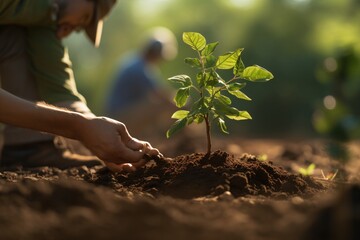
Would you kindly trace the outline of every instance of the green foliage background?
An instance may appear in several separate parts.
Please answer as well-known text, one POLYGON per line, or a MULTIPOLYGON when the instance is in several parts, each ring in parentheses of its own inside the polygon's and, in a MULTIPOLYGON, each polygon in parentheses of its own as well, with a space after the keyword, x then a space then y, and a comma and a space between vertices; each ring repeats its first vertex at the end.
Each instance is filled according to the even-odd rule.
MULTIPOLYGON (((65 41, 70 50, 79 90, 87 99, 90 107, 96 114, 102 114, 105 96, 120 58, 123 54, 138 47, 146 30, 155 26, 166 26, 174 32, 179 43, 179 53, 175 60, 163 64, 161 68, 164 79, 177 74, 192 74, 183 59, 193 53, 181 41, 181 34, 187 31, 200 32, 211 42, 219 41, 220 45, 216 52, 222 54, 230 49, 245 48, 241 58, 249 65, 257 64, 266 68, 274 74, 275 79, 267 84, 254 84, 247 86, 246 94, 254 100, 250 102, 239 101, 239 107, 250 111, 254 120, 234 124, 228 128, 230 133, 257 137, 316 136, 311 122, 315 106, 328 94, 327 89, 316 79, 316 73, 326 57, 334 56, 342 47, 352 45, 358 55, 360 51, 359 41, 360 37, 360 2, 356 0, 189 0, 119 0, 114 10, 105 23, 102 42, 100 49, 94 49, 82 34, 75 34, 65 41)), ((360 78, 354 86, 355 90, 360 88, 360 78)))

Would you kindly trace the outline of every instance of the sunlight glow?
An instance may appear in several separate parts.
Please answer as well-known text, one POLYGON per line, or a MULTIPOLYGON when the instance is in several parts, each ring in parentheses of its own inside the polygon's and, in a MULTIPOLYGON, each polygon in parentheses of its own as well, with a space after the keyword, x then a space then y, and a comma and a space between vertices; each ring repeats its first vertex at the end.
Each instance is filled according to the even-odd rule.
POLYGON ((309 0, 292 0, 293 2, 298 3, 307 3, 311 1, 309 0))
POLYGON ((170 1, 168 0, 137 0, 135 4, 136 5, 136 9, 140 10, 142 14, 147 15, 153 15, 162 10, 162 8, 170 1))
POLYGON ((310 0, 286 0, 288 4, 293 6, 297 8, 300 8, 308 6, 308 4, 312 1, 310 0))
POLYGON ((289 3, 296 4, 307 4, 312 0, 288 0, 289 3))
POLYGON ((241 7, 249 7, 253 5, 256 1, 257 0, 230 0, 231 3, 236 6, 241 7))

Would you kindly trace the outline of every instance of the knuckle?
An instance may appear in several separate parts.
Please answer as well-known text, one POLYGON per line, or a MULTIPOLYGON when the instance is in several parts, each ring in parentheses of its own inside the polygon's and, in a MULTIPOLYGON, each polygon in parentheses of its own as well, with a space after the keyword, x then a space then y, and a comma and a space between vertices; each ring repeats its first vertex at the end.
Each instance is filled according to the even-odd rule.
POLYGON ((120 122, 118 122, 118 125, 120 129, 124 131, 125 129, 126 131, 126 127, 124 123, 120 122))

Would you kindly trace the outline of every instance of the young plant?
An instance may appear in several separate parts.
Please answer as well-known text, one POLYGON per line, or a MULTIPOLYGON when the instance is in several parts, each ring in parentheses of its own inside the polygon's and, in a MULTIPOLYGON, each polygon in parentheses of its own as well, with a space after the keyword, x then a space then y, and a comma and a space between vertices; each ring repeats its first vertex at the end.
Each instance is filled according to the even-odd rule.
POLYGON ((228 133, 227 127, 225 121, 226 118, 234 120, 247 120, 252 118, 247 111, 241 111, 231 105, 232 101, 225 93, 232 95, 239 99, 249 101, 251 100, 246 94, 241 91, 247 84, 240 79, 252 82, 264 82, 273 79, 273 75, 265 69, 256 65, 245 67, 241 58, 242 48, 229 52, 217 57, 214 55, 214 51, 218 45, 218 42, 207 43, 205 37, 199 33, 193 32, 184 32, 182 38, 184 43, 190 46, 197 54, 197 58, 186 58, 184 62, 199 70, 195 77, 195 82, 189 75, 178 75, 167 79, 176 84, 178 88, 174 101, 177 107, 181 108, 185 106, 188 100, 191 91, 195 91, 195 98, 190 110, 178 110, 172 116, 176 121, 165 134, 169 137, 187 125, 194 123, 200 124, 205 121, 207 140, 207 153, 211 153, 211 131, 212 123, 216 123, 224 133, 228 133), (226 80, 219 75, 218 70, 232 70, 233 75, 231 79, 226 80))
POLYGON ((268 155, 266 154, 259 154, 261 155, 257 155, 257 159, 262 162, 267 162, 268 160, 268 155))
POLYGON ((313 163, 312 163, 306 168, 299 168, 299 170, 298 170, 301 175, 305 176, 309 176, 313 175, 316 165, 313 163))

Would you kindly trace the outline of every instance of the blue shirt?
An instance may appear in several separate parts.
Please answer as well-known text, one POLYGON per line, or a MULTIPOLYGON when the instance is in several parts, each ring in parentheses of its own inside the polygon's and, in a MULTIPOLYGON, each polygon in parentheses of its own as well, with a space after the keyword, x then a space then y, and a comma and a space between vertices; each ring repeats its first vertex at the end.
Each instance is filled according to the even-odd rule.
POLYGON ((128 59, 123 65, 117 73, 114 81, 111 86, 105 108, 107 116, 115 116, 119 113, 125 109, 142 101, 147 97, 150 92, 154 91, 157 87, 157 75, 154 67, 149 65, 141 56, 136 55, 128 59))

